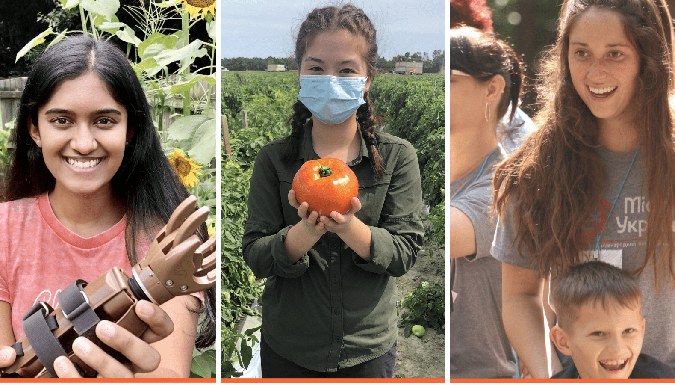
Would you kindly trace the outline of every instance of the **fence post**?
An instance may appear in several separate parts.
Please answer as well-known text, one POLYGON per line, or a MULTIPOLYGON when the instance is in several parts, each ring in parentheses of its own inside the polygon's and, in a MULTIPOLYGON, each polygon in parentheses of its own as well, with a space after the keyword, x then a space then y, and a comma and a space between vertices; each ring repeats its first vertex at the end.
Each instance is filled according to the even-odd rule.
POLYGON ((246 110, 242 110, 241 112, 242 120, 242 128, 244 128, 244 129, 248 128, 247 119, 247 112, 246 110))
POLYGON ((226 115, 222 115, 221 123, 222 122, 223 137, 225 145, 226 154, 228 157, 228 161, 231 157, 231 153, 230 142, 228 126, 227 121, 227 117, 226 115))

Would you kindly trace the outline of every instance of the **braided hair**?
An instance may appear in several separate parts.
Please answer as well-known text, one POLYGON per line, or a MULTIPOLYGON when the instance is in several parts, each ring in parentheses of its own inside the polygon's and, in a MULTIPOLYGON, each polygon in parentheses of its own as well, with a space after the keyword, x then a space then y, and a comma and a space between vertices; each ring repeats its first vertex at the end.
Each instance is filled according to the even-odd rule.
MULTIPOLYGON (((295 57, 299 68, 309 41, 320 32, 340 30, 344 29, 364 37, 366 41, 366 51, 364 59, 367 65, 368 76, 371 80, 376 73, 377 47, 376 30, 367 15, 360 9, 350 4, 348 4, 340 8, 332 6, 321 8, 317 8, 310 12, 301 26, 296 40, 295 57)), ((358 108, 356 115, 360 128, 361 133, 367 145, 372 169, 377 177, 381 177, 385 170, 384 162, 378 150, 378 136, 376 132, 377 122, 373 112, 374 107, 368 96, 368 92, 364 92, 365 103, 358 108)), ((305 105, 299 99, 292 107, 294 112, 288 120, 292 127, 292 131, 289 142, 283 157, 284 161, 289 162, 293 161, 297 156, 305 125, 312 115, 305 105)))

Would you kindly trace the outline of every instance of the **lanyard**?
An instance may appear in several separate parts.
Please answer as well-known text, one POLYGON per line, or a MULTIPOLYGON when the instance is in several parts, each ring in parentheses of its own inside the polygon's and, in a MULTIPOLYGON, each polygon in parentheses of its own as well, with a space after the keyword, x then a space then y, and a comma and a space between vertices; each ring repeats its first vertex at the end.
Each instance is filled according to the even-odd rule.
MULTIPOLYGON (((475 183, 482 173, 485 166, 489 157, 500 147, 498 146, 492 150, 485 158, 478 172, 478 173, 474 179, 470 184, 471 184, 475 183)), ((451 198, 451 201, 456 199, 460 197, 466 190, 464 190, 455 196, 456 197, 451 198)))
MULTIPOLYGON (((620 187, 614 200, 610 208, 607 218, 609 220, 610 216, 622 190, 629 174, 635 161, 637 154, 639 150, 639 145, 634 154, 632 160, 626 173, 620 187)), ((597 208, 595 211, 596 241, 593 256, 594 259, 598 259, 600 251, 600 238, 605 226, 604 225, 598 234, 597 208)))

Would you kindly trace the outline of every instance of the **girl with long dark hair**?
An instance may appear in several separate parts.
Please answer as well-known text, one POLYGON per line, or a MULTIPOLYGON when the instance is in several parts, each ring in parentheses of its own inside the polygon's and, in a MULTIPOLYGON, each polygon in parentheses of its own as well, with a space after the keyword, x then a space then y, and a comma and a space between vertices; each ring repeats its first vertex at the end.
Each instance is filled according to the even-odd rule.
MULTIPOLYGON (((42 54, 31 70, 22 96, 16 125, 11 140, 16 146, 6 183, 7 202, 0 205, 0 225, 3 234, 0 238, 0 345, 9 346, 22 337, 21 318, 36 300, 47 302, 54 306, 58 293, 77 278, 90 282, 112 267, 119 267, 130 273, 132 266, 143 257, 158 230, 167 222, 173 211, 188 195, 162 152, 147 100, 140 83, 124 54, 111 43, 83 36, 65 38, 42 54)), ((196 339, 199 346, 211 344, 214 339, 213 294, 213 290, 204 295, 210 322, 197 338, 199 300, 192 296, 177 297, 158 307, 146 301, 138 302, 137 313, 150 327, 139 339, 113 323, 102 321, 97 325, 96 334, 103 342, 120 351, 132 364, 124 364, 108 355, 86 338, 78 337, 73 344, 74 353, 103 377, 154 376, 187 377, 190 372, 191 357, 196 339)), ((54 362, 55 372, 62 377, 76 377, 80 374, 68 359, 61 357, 54 362)), ((6 347, 0 350, 0 365, 6 366, 15 360, 14 349, 6 347)), ((207 236, 203 224, 198 233, 204 242, 207 236)))

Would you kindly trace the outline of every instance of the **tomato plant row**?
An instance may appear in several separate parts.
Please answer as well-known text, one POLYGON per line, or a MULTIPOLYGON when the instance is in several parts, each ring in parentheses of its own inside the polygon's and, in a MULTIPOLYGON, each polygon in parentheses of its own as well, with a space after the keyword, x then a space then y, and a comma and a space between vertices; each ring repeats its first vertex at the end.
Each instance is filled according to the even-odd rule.
MULTIPOLYGON (((243 260, 241 249, 241 240, 246 219, 249 181, 255 157, 260 149, 268 142, 290 134, 290 126, 285 125, 292 112, 291 106, 297 99, 299 85, 297 72, 279 73, 255 72, 228 72, 222 74, 221 92, 222 114, 227 116, 232 157, 223 159, 221 170, 222 174, 222 223, 221 227, 222 251, 222 336, 224 357, 242 357, 243 363, 247 362, 249 348, 245 343, 241 351, 237 353, 236 336, 242 336, 234 331, 234 325, 243 313, 251 312, 247 305, 255 298, 259 297, 262 289, 243 260), (247 127, 243 127, 241 110, 247 110, 247 127)), ((445 138, 444 119, 444 79, 436 75, 427 75, 411 77, 387 74, 376 77, 371 87, 370 96, 376 107, 376 114, 384 114, 383 129, 411 142, 418 152, 425 203, 430 211, 429 220, 432 225, 428 234, 433 242, 442 247, 444 236, 444 187, 445 165, 444 142, 445 138)), ((237 375, 228 366, 224 361, 223 377, 237 375)))
POLYGON ((444 78, 435 74, 429 74, 420 76, 386 75, 376 77, 371 87, 370 96, 375 106, 375 113, 385 115, 385 129, 392 134, 407 140, 413 145, 417 152, 421 171, 424 201, 430 212, 428 219, 431 225, 427 232, 430 240, 438 246, 442 247, 444 242, 445 204, 444 198, 445 170, 445 99, 444 78))

